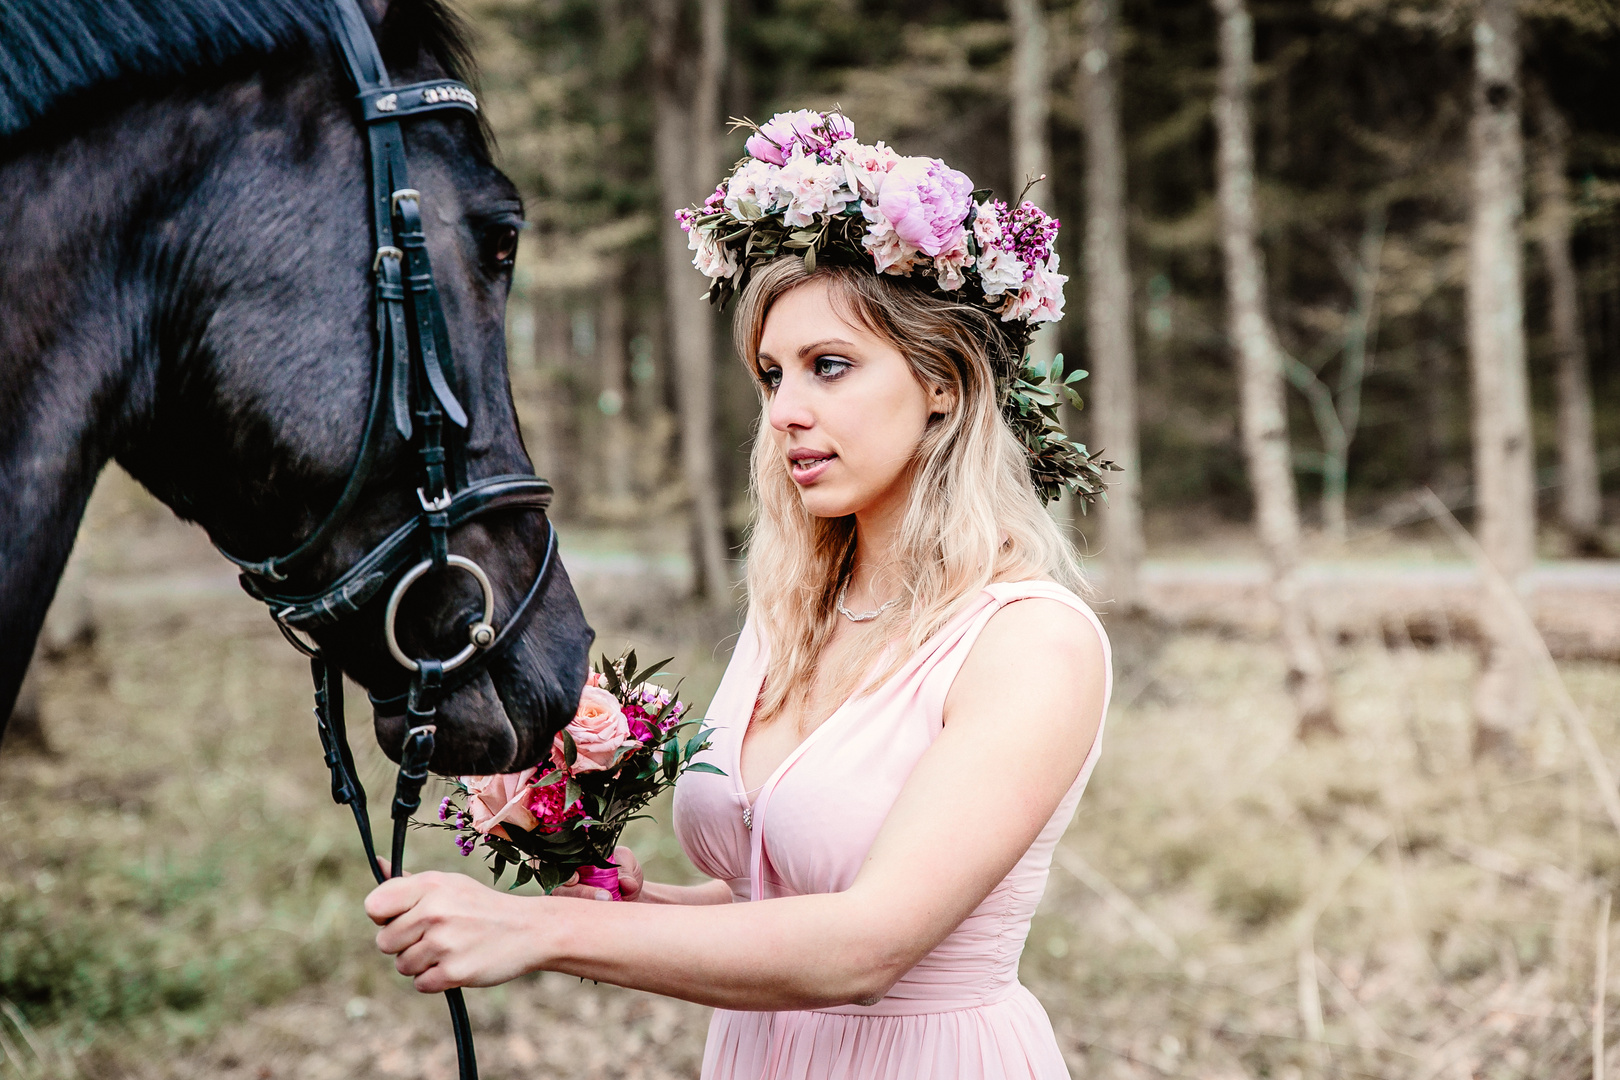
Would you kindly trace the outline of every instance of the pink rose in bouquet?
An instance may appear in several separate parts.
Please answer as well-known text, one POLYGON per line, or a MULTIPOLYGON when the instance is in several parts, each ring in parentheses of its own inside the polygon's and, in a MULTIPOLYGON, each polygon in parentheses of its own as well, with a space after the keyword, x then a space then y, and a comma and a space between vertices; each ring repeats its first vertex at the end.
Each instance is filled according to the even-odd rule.
POLYGON ((497 883, 508 866, 517 868, 513 888, 535 880, 548 892, 577 873, 614 894, 611 854, 625 823, 642 813, 649 802, 689 771, 720 772, 713 764, 692 760, 708 743, 709 729, 689 718, 675 691, 646 680, 661 671, 663 662, 639 672, 633 649, 614 661, 605 657, 589 675, 574 718, 553 743, 551 761, 508 775, 459 777, 439 808, 440 827, 453 831, 463 856, 481 849, 489 856, 497 883))
POLYGON ((586 686, 583 691, 575 719, 554 740, 551 755, 552 762, 559 768, 566 768, 566 735, 575 745, 576 757, 570 771, 575 774, 606 769, 613 763, 615 755, 626 743, 633 741, 625 715, 615 695, 600 687, 586 686))
POLYGON ((468 791, 467 807, 471 827, 481 835, 495 834, 503 838, 511 838, 501 826, 507 821, 524 830, 532 830, 539 821, 528 807, 532 785, 538 770, 532 767, 518 773, 462 777, 461 782, 468 791))
POLYGON ((878 200, 878 207, 898 235, 927 255, 933 256, 955 246, 963 233, 963 223, 972 204, 972 181, 964 174, 947 166, 938 159, 909 157, 900 159, 886 174, 878 200))

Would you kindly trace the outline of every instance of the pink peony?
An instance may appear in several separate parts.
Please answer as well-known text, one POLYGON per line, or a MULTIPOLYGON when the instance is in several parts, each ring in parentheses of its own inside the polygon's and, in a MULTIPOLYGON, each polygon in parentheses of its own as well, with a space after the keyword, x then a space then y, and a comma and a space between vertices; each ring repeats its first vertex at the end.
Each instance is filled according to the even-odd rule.
POLYGON ((899 237, 928 255, 934 256, 949 248, 957 239, 971 203, 972 182, 965 174, 950 168, 937 159, 911 157, 899 159, 883 180, 878 206, 899 237))
MULTIPOLYGON (((627 720, 615 696, 604 688, 586 686, 583 691, 576 716, 567 726, 566 733, 575 741, 576 759, 572 769, 573 773, 604 770, 610 765, 617 750, 631 739, 627 720)), ((560 768, 566 767, 563 733, 559 733, 554 741, 550 760, 560 768)))
POLYGON ((853 123, 839 113, 823 114, 813 110, 799 110, 794 112, 777 113, 746 141, 746 151, 752 158, 779 166, 786 164, 794 146, 803 146, 808 153, 816 154, 829 149, 834 143, 855 137, 853 123))
POLYGON ((532 830, 538 821, 527 805, 537 769, 533 767, 517 773, 459 777, 460 781, 469 791, 468 808, 473 829, 481 835, 493 834, 510 840, 501 823, 509 822, 524 830, 532 830))

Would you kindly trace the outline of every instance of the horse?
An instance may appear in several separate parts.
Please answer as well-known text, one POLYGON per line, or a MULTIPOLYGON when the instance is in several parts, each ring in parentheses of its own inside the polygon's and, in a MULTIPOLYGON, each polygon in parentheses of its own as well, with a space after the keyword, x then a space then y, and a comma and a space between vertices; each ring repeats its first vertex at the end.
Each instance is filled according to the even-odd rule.
MULTIPOLYGON (((318 594, 385 539, 429 508, 410 441, 383 423, 368 473, 359 471, 381 333, 373 314, 376 263, 365 127, 337 49, 339 12, 325 0, 7 0, 0 2, 0 300, 0 735, 98 473, 113 460, 183 519, 197 523, 254 578, 253 566, 313 539, 321 542, 274 587, 285 594, 318 594)), ((460 467, 469 483, 534 472, 517 424, 505 363, 504 312, 523 209, 517 190, 492 162, 490 132, 465 109, 414 114, 399 124, 437 287, 444 341, 455 358, 451 389, 467 420, 460 467)), ((447 548, 488 571, 495 616, 521 610, 529 616, 481 672, 438 702, 429 767, 447 775, 514 771, 540 760, 576 710, 593 637, 564 568, 552 556, 552 525, 532 501, 451 523, 447 548)), ((464 647, 486 599, 469 574, 427 573, 402 603, 397 644, 384 641, 384 589, 344 617, 308 629, 323 658, 372 693, 378 744, 397 761, 407 730, 399 656, 446 657, 464 647)), ((360 0, 387 71, 399 82, 471 78, 466 31, 441 0, 360 0)))

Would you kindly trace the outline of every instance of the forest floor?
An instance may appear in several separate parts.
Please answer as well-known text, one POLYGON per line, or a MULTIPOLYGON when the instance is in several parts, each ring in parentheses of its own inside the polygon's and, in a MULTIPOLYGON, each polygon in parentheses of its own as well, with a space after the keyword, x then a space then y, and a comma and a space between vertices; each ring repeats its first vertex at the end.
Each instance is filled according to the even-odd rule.
MULTIPOLYGON (((1342 620, 1332 661, 1343 739, 1300 744, 1293 736, 1279 656, 1266 644, 1258 581, 1240 552, 1184 576, 1196 557, 1155 564, 1148 584, 1189 605, 1155 620, 1110 618, 1119 677, 1102 762, 1063 842, 1023 960, 1022 977, 1046 1006, 1077 1078, 1236 1077, 1571 1078, 1590 1075, 1595 971, 1603 954, 1599 901, 1620 882, 1620 843, 1572 741, 1549 709, 1529 735, 1524 767, 1510 774, 1469 761, 1469 693, 1477 658, 1464 615, 1472 580, 1441 554, 1409 547, 1370 554, 1367 572, 1326 571, 1360 607, 1342 620), (1371 580, 1397 601, 1373 605, 1371 580)), ((52 754, 7 747, 0 765, 0 1076, 184 1078, 454 1077, 443 1003, 414 994, 375 950, 359 901, 370 885, 346 814, 331 804, 308 708, 307 669, 230 579, 206 544, 114 472, 98 490, 74 568, 96 635, 43 667, 42 698, 52 754)), ((485 1077, 695 1077, 706 1026, 706 1009, 555 975, 468 993, 485 1077)), ((701 704, 723 671, 736 618, 693 611, 679 599, 680 559, 578 530, 566 557, 604 648, 666 649, 701 704)), ((1620 664, 1600 646, 1563 648, 1562 675, 1610 760, 1620 759, 1620 664)), ((1602 641, 1619 592, 1606 565, 1567 570, 1568 598, 1541 608, 1542 625, 1571 618, 1586 642, 1602 641)), ((691 874, 661 815, 629 836, 653 873, 674 881, 691 874)), ((412 844, 412 866, 481 870, 429 833, 412 844)), ((382 791, 392 770, 368 738, 355 740, 367 786, 382 791)))

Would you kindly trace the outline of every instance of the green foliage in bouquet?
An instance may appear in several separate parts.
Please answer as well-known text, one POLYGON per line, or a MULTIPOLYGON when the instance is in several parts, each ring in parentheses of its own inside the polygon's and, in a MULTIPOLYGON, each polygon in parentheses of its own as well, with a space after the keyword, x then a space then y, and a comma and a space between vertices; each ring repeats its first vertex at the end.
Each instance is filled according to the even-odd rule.
POLYGON ((496 883, 514 866, 513 889, 535 880, 548 894, 584 867, 612 868, 611 855, 626 824, 645 815, 643 809, 687 771, 723 774, 716 766, 692 759, 708 746, 712 730, 697 718, 687 719, 677 692, 651 683, 668 659, 639 670, 636 654, 632 649, 613 661, 604 655, 594 670, 574 722, 557 737, 561 755, 521 773, 487 777, 461 777, 452 782, 456 791, 441 803, 439 827, 456 830, 463 855, 483 846, 496 883), (603 709, 603 693, 618 705, 618 718, 603 709), (589 755, 581 746, 589 739, 589 755))

